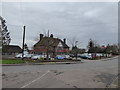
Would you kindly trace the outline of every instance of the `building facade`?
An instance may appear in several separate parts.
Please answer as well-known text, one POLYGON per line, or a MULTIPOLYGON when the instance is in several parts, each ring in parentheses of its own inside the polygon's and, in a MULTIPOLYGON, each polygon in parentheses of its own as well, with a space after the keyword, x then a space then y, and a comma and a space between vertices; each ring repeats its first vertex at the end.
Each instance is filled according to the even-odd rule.
POLYGON ((22 53, 22 50, 19 46, 15 45, 4 45, 2 48, 2 58, 14 58, 17 54, 22 53))
POLYGON ((50 36, 51 37, 43 36, 43 34, 40 34, 40 40, 33 46, 33 50, 31 50, 31 53, 40 54, 44 54, 49 53, 49 55, 51 55, 53 57, 57 55, 66 54, 70 53, 69 52, 69 47, 66 43, 66 39, 60 40, 62 39, 56 38, 54 38, 52 33, 50 36))

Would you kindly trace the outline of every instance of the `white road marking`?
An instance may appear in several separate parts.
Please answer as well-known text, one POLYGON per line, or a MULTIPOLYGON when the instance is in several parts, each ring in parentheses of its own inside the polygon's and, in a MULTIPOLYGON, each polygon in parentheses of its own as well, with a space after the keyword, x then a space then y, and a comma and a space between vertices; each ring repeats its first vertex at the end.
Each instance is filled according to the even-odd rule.
POLYGON ((40 79, 49 73, 51 71, 47 71, 47 72, 40 77, 39 77, 27 84, 21 87, 22 88, 24 88, 28 86, 36 81, 40 79))

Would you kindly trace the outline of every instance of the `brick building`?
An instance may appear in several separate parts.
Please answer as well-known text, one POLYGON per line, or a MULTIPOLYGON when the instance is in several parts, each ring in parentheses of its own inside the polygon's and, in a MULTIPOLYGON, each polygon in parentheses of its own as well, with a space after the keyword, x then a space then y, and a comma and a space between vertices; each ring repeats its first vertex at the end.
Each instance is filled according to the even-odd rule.
POLYGON ((54 57, 56 55, 65 54, 69 53, 69 47, 66 43, 66 39, 60 40, 62 39, 56 38, 54 38, 52 33, 50 36, 50 37, 45 36, 42 34, 40 34, 40 40, 33 46, 33 50, 31 50, 31 53, 40 54, 46 54, 47 52, 52 56, 54 57))

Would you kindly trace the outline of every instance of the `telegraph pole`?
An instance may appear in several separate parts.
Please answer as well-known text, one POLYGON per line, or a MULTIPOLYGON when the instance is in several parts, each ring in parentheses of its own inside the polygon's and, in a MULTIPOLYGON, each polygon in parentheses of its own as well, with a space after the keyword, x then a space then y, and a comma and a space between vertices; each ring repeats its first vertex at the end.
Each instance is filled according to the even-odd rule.
POLYGON ((23 28, 23 37, 22 50, 22 60, 24 60, 24 47, 25 35, 25 25, 23 28))
POLYGON ((49 29, 48 32, 48 39, 47 43, 48 41, 47 48, 47 58, 45 59, 49 60, 49 29))

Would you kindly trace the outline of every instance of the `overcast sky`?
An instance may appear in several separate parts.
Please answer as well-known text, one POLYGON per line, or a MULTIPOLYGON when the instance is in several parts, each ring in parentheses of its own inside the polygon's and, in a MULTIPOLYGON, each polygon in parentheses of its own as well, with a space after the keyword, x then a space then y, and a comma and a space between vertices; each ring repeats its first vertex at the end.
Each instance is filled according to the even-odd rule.
POLYGON ((42 2, 20 2, 12 3, 14 2, 7 3, 9 2, 5 2, 1 4, 0 5, 2 5, 2 17, 6 20, 10 34, 10 35, 12 39, 11 44, 22 46, 22 37, 23 25, 27 26, 26 27, 26 38, 25 42, 27 43, 29 47, 32 47, 37 41, 34 40, 39 37, 40 32, 41 33, 46 34, 44 33, 48 31, 48 28, 52 34, 56 37, 61 39, 66 38, 67 40, 67 44, 71 46, 70 42, 74 39, 78 42, 78 46, 81 48, 86 48, 87 45, 90 38, 96 41, 97 41, 97 43, 101 45, 112 44, 116 44, 118 41, 118 25, 117 27, 118 21, 118 3, 116 2, 92 2, 94 3, 82 2, 42 2))

